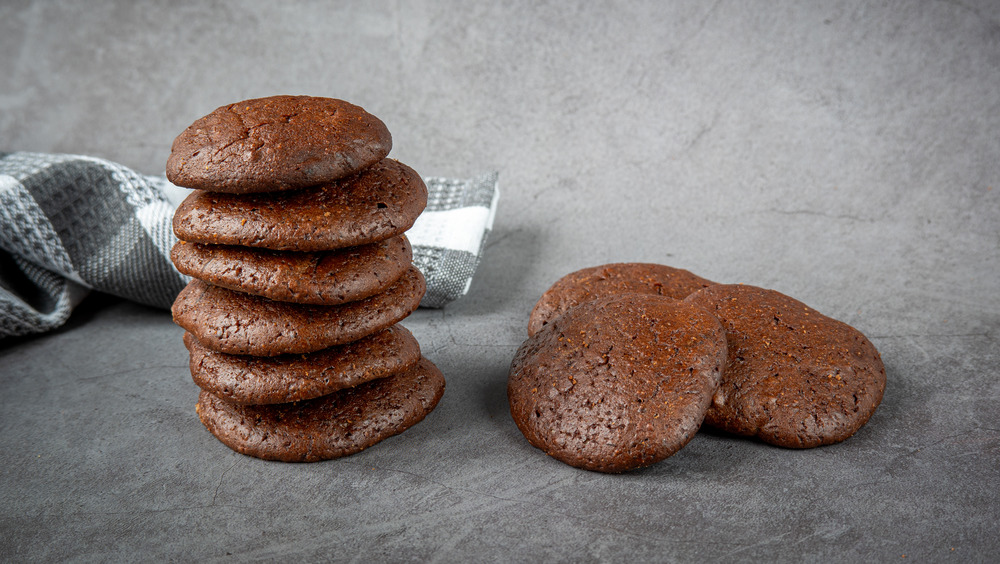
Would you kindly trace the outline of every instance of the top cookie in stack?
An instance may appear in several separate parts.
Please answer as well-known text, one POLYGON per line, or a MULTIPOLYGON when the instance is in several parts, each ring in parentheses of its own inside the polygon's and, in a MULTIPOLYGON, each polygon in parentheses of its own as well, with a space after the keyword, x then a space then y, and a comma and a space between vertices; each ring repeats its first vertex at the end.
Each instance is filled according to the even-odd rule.
POLYGON ((273 192, 313 186, 343 178, 380 161, 388 155, 392 146, 391 134, 380 120, 359 107, 341 100, 304 96, 275 96, 241 102, 221 107, 196 121, 175 139, 166 169, 168 179, 178 186, 234 194, 273 192))
POLYGON ((195 278, 179 295, 173 307, 174 321, 188 331, 184 341, 191 352, 191 375, 203 390, 197 408, 203 423, 228 446, 246 454, 276 460, 320 460, 357 452, 416 423, 432 410, 443 392, 444 380, 437 368, 419 354, 419 345, 398 322, 416 309, 425 291, 423 276, 412 265, 412 251, 404 234, 426 206, 427 190, 420 176, 408 166, 386 157, 392 147, 390 132, 380 120, 359 107, 341 100, 303 96, 274 96, 223 106, 192 124, 174 141, 166 172, 173 184, 196 189, 176 210, 173 229, 179 240, 170 257, 180 271, 195 278))

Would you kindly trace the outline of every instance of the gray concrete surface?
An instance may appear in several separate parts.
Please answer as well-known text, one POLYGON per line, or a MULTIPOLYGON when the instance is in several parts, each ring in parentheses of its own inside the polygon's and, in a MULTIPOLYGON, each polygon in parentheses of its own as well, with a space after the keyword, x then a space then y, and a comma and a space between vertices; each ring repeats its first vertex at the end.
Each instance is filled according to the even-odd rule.
POLYGON ((0 559, 7 561, 311 560, 366 561, 995 561, 1000 559, 1000 405, 1000 9, 994 0, 863 2, 489 2, 93 2, 0 1, 0 150, 71 152, 107 157, 147 173, 162 172, 172 139, 192 120, 225 103, 278 92, 336 96, 358 103, 382 118, 394 133, 394 156, 426 175, 465 176, 497 168, 503 192, 494 232, 470 295, 441 311, 420 310, 406 322, 449 381, 437 411, 408 432, 346 459, 307 465, 269 463, 235 454, 204 431, 193 411, 197 390, 186 371, 186 351, 167 313, 101 296, 88 298, 66 327, 48 335, 0 342, 0 559), (611 477, 570 468, 529 447, 510 419, 505 398, 506 373, 535 299, 557 278, 583 266, 631 260, 662 262, 717 280, 776 288, 864 331, 881 351, 889 377, 884 402, 865 428, 842 444, 797 452, 703 431, 680 453, 644 471, 611 477))

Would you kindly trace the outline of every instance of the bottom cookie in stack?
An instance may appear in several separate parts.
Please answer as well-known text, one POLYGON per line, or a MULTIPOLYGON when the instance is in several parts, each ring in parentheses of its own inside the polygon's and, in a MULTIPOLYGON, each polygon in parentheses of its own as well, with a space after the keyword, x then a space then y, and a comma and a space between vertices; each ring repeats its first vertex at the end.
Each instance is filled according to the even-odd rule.
POLYGON ((422 420, 436 405, 444 391, 444 378, 440 371, 426 358, 421 358, 417 365, 403 373, 375 380, 312 400, 287 404, 245 406, 229 403, 206 391, 201 392, 196 409, 203 424, 222 442, 237 452, 264 459, 291 462, 310 462, 330 459, 353 454, 401 432, 422 420))

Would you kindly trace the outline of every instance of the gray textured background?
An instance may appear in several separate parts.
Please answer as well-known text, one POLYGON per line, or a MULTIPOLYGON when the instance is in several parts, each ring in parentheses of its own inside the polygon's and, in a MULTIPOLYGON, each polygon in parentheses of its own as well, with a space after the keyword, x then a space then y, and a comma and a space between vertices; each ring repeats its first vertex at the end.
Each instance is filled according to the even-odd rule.
POLYGON ((490 2, 474 8, 462 2, 86 2, 0 1, 0 149, 84 153, 117 161, 146 173, 162 172, 173 138, 196 118, 227 102, 277 93, 325 95, 349 99, 381 117, 395 135, 393 155, 425 175, 466 176, 499 169, 502 195, 493 235, 469 296, 440 311, 420 310, 406 322, 449 381, 439 408, 415 428, 351 458, 306 465, 270 463, 234 454, 198 423, 181 334, 167 313, 96 295, 87 299, 65 328, 45 336, 0 341, 0 560, 308 559, 419 561, 633 561, 848 560, 987 561, 1000 559, 1000 422, 1000 8, 995 0, 864 2, 651 2, 583 3, 490 2), (529 447, 509 417, 504 393, 507 369, 536 298, 558 277, 586 265, 633 260, 663 262, 722 282, 744 282, 780 290, 864 331, 881 351, 889 379, 883 404, 859 434, 834 446, 796 452, 703 431, 680 453, 646 470, 613 477, 572 469, 529 447))

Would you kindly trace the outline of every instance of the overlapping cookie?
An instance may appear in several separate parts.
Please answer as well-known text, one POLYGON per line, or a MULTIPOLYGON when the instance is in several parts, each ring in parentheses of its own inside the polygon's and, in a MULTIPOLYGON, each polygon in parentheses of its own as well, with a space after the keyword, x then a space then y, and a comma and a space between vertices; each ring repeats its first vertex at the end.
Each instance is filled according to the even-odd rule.
POLYGON ((227 245, 209 245, 180 241, 172 248, 171 259, 180 272, 215 285, 280 301, 322 305, 337 305, 362 299, 384 291, 403 276, 412 264, 412 249, 404 234, 366 245, 313 253, 280 251, 227 245))
POLYGON ((885 370, 877 350, 861 332, 776 291, 744 285, 719 285, 686 271, 661 265, 621 263, 579 270, 560 279, 538 301, 531 314, 528 339, 519 349, 508 376, 508 397, 513 418, 530 443, 568 464, 598 471, 622 471, 650 464, 681 447, 702 422, 730 433, 754 437, 771 444, 793 448, 817 447, 845 440, 866 423, 881 401, 886 383, 885 370), (696 343, 717 338, 724 337, 720 376, 710 394, 660 385, 647 392, 674 407, 711 397, 691 419, 672 421, 672 440, 654 434, 658 423, 647 419, 671 421, 644 395, 632 390, 635 377, 649 381, 649 374, 683 370, 686 364, 665 360, 663 355, 684 350, 678 342, 696 343), (698 329, 640 336, 672 317, 667 308, 618 307, 641 299, 666 301, 680 308, 688 307, 714 320, 698 329), (616 354, 641 359, 641 363, 615 367, 616 354), (649 447, 654 444, 665 448, 653 456, 649 447))
POLYGON ((718 385, 726 358, 726 336, 718 320, 701 308, 666 297, 629 293, 591 300, 572 309, 537 332, 520 347, 512 363, 508 383, 508 398, 513 419, 530 443, 555 458, 573 466, 604 472, 620 472, 647 466, 668 457, 687 443, 699 428, 718 385))
POLYGON ((199 387, 228 402, 247 405, 286 403, 319 397, 372 380, 402 372, 413 366, 421 357, 419 344, 408 330, 397 324, 360 340, 306 354, 288 354, 269 357, 227 354, 211 350, 200 343, 189 333, 185 333, 184 342, 190 353, 190 369, 193 380, 199 387))
POLYGON ((445 381, 439 369, 423 357, 418 363, 406 372, 368 382, 311 400, 287 404, 246 406, 226 402, 206 391, 201 391, 196 410, 205 427, 222 442, 237 452, 264 459, 291 462, 311 462, 335 458, 357 453, 416 424, 434 409, 444 392, 445 381))
POLYGON ((707 309, 720 320, 725 328, 729 346, 729 356, 724 377, 705 419, 706 424, 736 434, 756 437, 765 442, 785 447, 804 448, 836 443, 849 437, 865 424, 881 401, 886 383, 885 370, 879 354, 870 341, 860 332, 846 324, 823 315, 799 301, 778 292, 747 285, 716 285, 693 293, 684 301, 707 309))
POLYGON ((425 281, 419 270, 412 266, 398 282, 385 291, 365 299, 336 306, 320 306, 280 302, 215 286, 196 279, 191 281, 179 295, 172 307, 174 321, 197 338, 204 345, 219 352, 261 356, 308 353, 357 340, 397 323, 416 310, 425 291, 425 281))
POLYGON ((714 283, 688 271, 654 263, 613 263, 582 269, 565 276, 552 285, 538 300, 529 317, 528 334, 532 335, 570 308, 592 299, 625 293, 643 293, 681 299, 693 292, 714 283))
POLYGON ((427 204, 427 189, 419 175, 409 167, 392 159, 385 159, 351 176, 325 184, 293 191, 258 194, 236 195, 201 190, 192 192, 178 207, 173 220, 173 229, 179 239, 196 243, 234 245, 291 251, 323 251, 368 244, 399 235, 409 229, 427 204))

